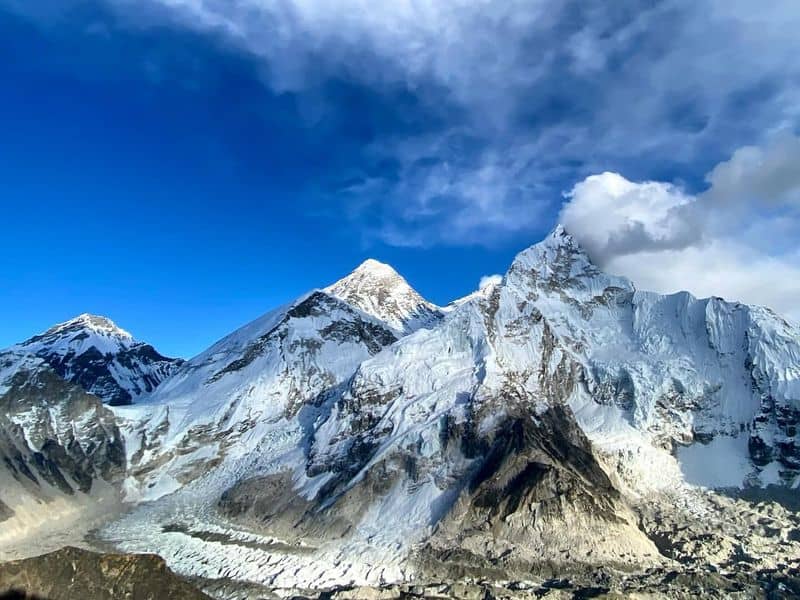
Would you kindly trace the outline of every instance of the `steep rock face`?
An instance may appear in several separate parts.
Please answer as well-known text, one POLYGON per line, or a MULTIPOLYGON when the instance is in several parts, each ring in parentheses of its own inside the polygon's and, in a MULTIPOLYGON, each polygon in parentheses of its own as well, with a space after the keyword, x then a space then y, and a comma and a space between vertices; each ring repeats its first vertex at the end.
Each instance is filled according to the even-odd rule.
POLYGON ((112 405, 129 404, 140 395, 151 392, 174 371, 181 361, 162 356, 150 345, 134 340, 129 333, 121 329, 106 317, 84 314, 69 321, 59 324, 13 348, 14 351, 30 353, 42 359, 50 365, 58 375, 70 382, 75 383, 112 405))
POLYGON ((0 504, 6 521, 0 531, 0 542, 9 542, 24 534, 47 526, 48 518, 57 518, 83 510, 99 495, 108 495, 123 479, 126 466, 124 444, 113 414, 98 398, 85 392, 80 386, 65 381, 39 358, 6 352, 0 355, 0 480, 0 504))
POLYGON ((495 431, 493 439, 486 440, 488 449, 459 499, 443 520, 429 543, 445 555, 454 547, 487 560, 495 566, 569 560, 612 564, 658 557, 658 551, 637 527, 635 516, 592 453, 590 444, 577 426, 568 407, 556 405, 533 418, 525 414, 511 416, 495 431))
POLYGON ((0 445, 5 466, 17 481, 27 480, 38 485, 43 481, 69 495, 78 491, 88 493, 96 479, 111 481, 121 479, 125 468, 124 446, 112 412, 102 405, 99 399, 85 392, 78 386, 64 381, 46 364, 30 367, 26 364, 4 380, 4 392, 0 399, 0 445))
MULTIPOLYGON (((665 296, 636 290, 629 281, 600 273, 575 241, 562 229, 557 229, 546 241, 520 254, 507 275, 501 292, 499 329, 511 343, 499 347, 499 361, 508 365, 530 364, 524 335, 515 340, 514 324, 541 320, 577 370, 576 375, 581 382, 570 402, 584 428, 599 445, 624 454, 640 444, 634 440, 641 433, 650 445, 671 449, 674 444, 700 443, 692 452, 715 451, 714 439, 762 440, 750 443, 757 450, 730 483, 791 483, 798 472, 790 467, 794 444, 792 425, 800 394, 798 374, 800 351, 800 333, 768 310, 724 301, 718 298, 697 299, 685 292, 665 296)), ((653 467, 646 463, 631 466, 645 471, 653 467)), ((690 453, 688 460, 703 460, 690 453)))
POLYGON ((325 291, 387 324, 400 334, 408 334, 422 327, 431 327, 442 317, 442 310, 422 297, 390 266, 372 259, 368 259, 349 275, 325 289, 325 291))

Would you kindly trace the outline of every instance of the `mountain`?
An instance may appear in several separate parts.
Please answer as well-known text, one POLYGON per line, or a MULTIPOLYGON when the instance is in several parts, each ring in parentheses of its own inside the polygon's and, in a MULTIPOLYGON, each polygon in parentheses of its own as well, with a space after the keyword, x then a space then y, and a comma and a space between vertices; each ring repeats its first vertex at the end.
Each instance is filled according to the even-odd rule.
POLYGON ((34 356, 6 351, 0 355, 0 508, 0 548, 4 541, 21 536, 46 535, 55 523, 68 527, 72 520, 88 512, 102 513, 94 506, 98 502, 111 503, 117 494, 112 490, 122 482, 126 467, 124 447, 114 414, 99 398, 88 393, 79 386, 64 380, 43 360, 34 356))
MULTIPOLYGON (((129 552, 159 552, 176 572, 223 584, 261 585, 287 596, 302 590, 341 590, 343 586, 435 585, 484 581, 547 593, 552 577, 570 576, 564 586, 580 585, 593 592, 685 594, 700 589, 708 597, 726 597, 795 585, 784 578, 800 574, 800 517, 788 503, 800 480, 797 428, 800 405, 800 331, 767 309, 682 293, 663 295, 638 290, 629 280, 600 271, 574 238, 559 226, 545 240, 519 253, 501 280, 441 309, 425 301, 391 268, 369 260, 334 285, 308 293, 237 330, 191 360, 173 367, 170 376, 132 405, 109 407, 124 450, 124 470, 92 476, 117 487, 132 507, 96 531, 102 541, 129 552)), ((45 360, 26 353, 23 361, 45 360)))
MULTIPOLYGON (((420 577, 437 564, 454 571, 476 566, 524 571, 542 563, 655 564, 664 557, 659 535, 672 522, 661 517, 645 532, 639 499, 686 489, 686 470, 733 442, 746 469, 736 469, 737 484, 793 484, 792 457, 777 445, 769 463, 749 455, 749 440, 757 435, 774 440, 793 432, 784 416, 793 404, 791 370, 796 365, 797 333, 767 310, 682 295, 663 296, 639 291, 626 279, 602 273, 567 232, 558 227, 547 239, 519 254, 501 281, 455 304, 428 326, 402 336, 390 313, 381 336, 326 335, 333 323, 346 332, 358 331, 382 312, 341 290, 362 289, 363 268, 328 289, 342 298, 318 291, 258 320, 190 362, 151 397, 155 411, 141 416, 135 458, 135 496, 161 500, 108 527, 106 533, 128 550, 158 549, 180 572, 218 572, 279 587, 327 585, 343 581, 374 583, 420 577), (240 540, 235 552, 215 553, 209 539, 240 540), (758 379, 770 382, 775 410, 766 409, 758 379), (192 514, 192 521, 181 521, 175 514, 192 514)), ((147 408, 146 404, 116 409, 124 418, 147 408)))
POLYGON ((136 340, 127 332, 118 327, 110 320, 101 316, 82 314, 77 317, 54 326, 43 333, 35 336, 10 350, 31 354, 41 358, 54 369, 59 376, 79 386, 112 405, 130 404, 140 395, 153 391, 163 380, 169 376, 181 361, 162 356, 150 345, 136 340))
POLYGON ((390 266, 373 259, 367 259, 350 274, 325 289, 325 291, 385 323, 399 334, 408 334, 418 329, 432 326, 442 317, 442 310, 422 297, 390 266))
POLYGON ((324 291, 314 291, 285 306, 267 314, 223 339, 198 356, 185 363, 142 404, 117 410, 119 416, 129 424, 126 444, 130 456, 131 474, 128 484, 130 493, 150 498, 169 492, 221 462, 220 470, 233 469, 241 476, 242 462, 256 463, 260 460, 277 461, 280 450, 292 452, 309 434, 316 414, 325 410, 325 398, 354 373, 359 364, 396 340, 396 333, 391 327, 324 291))
POLYGON ((6 535, 0 533, 0 540, 28 533, 47 536, 50 520, 55 519, 64 527, 87 511, 100 515, 117 502, 127 467, 124 442, 116 416, 106 405, 125 403, 155 389, 182 361, 162 357, 149 345, 137 341, 107 318, 84 314, 53 327, 41 334, 0 352, 0 509, 6 535))

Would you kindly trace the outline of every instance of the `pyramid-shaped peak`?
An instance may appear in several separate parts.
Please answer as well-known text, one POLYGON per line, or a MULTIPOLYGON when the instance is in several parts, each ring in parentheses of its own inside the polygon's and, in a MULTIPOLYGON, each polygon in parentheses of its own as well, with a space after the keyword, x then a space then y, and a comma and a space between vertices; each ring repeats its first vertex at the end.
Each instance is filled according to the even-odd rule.
POLYGON ((19 346, 29 352, 62 355, 71 354, 77 357, 93 347, 103 354, 109 353, 114 354, 132 347, 138 343, 130 333, 120 328, 110 319, 103 316, 84 313, 69 320, 59 323, 23 342, 19 346))
POLYGON ((395 269, 389 265, 372 258, 367 258, 354 270, 352 274, 383 276, 400 276, 395 269))
POLYGON ((525 250, 521 254, 535 254, 544 259, 551 259, 555 256, 565 254, 579 256, 584 260, 591 262, 586 252, 575 238, 567 230, 562 224, 557 224, 544 239, 525 250))
POLYGON ((357 297, 365 296, 384 297, 388 295, 407 295, 418 296, 418 294, 396 270, 388 264, 369 258, 364 261, 348 275, 326 288, 325 291, 348 302, 357 297))
POLYGON ((355 270, 345 277, 324 289, 324 291, 386 323, 398 332, 407 333, 420 326, 424 326, 434 321, 439 313, 439 308, 427 301, 393 268, 389 265, 370 258, 361 263, 355 270))
POLYGON ((580 289, 592 296, 602 293, 603 289, 610 287, 634 290, 632 283, 625 278, 605 273, 594 264, 587 253, 573 236, 566 229, 563 225, 559 224, 541 241, 531 246, 517 255, 507 276, 513 280, 520 276, 527 277, 526 273, 536 273, 534 279, 537 286, 543 285, 549 289, 562 289, 571 288, 580 289), (578 280, 582 282, 575 287, 578 280))
POLYGON ((116 325, 110 318, 100 315, 96 315, 88 313, 83 313, 73 318, 54 326, 47 333, 55 333, 61 331, 73 330, 78 328, 91 330, 93 332, 102 334, 120 336, 118 337, 132 338, 131 334, 116 325))
POLYGON ((538 245, 544 245, 554 247, 569 247, 581 250, 580 246, 573 236, 571 235, 563 225, 559 223, 554 228, 542 242, 538 245))
POLYGON ((582 265, 591 266, 592 262, 585 251, 576 240, 566 229, 563 225, 559 224, 543 239, 519 253, 515 259, 514 263, 522 263, 532 267, 538 265, 542 267, 552 267, 557 262, 562 262, 566 260, 570 262, 578 262, 582 265))

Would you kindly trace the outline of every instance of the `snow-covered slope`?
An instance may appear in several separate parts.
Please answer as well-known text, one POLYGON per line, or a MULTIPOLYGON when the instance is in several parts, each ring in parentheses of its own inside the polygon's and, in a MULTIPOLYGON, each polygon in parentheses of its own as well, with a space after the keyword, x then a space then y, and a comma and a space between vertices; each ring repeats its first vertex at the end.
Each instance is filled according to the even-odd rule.
MULTIPOLYGON (((623 462, 630 462, 631 430, 646 437, 653 446, 670 449, 674 443, 699 443, 713 453, 713 440, 724 436, 748 440, 752 451, 764 444, 764 453, 750 451, 751 467, 745 475, 752 481, 793 483, 798 473, 793 439, 800 397, 800 332, 766 309, 725 302, 720 298, 697 299, 685 292, 665 296, 636 290, 629 281, 600 273, 572 237, 559 227, 546 241, 520 254, 507 274, 500 295, 499 329, 510 344, 504 344, 499 361, 505 371, 533 365, 527 340, 509 327, 521 322, 541 320, 541 327, 564 354, 563 369, 570 368, 576 381, 570 402, 584 429, 600 446, 610 449, 628 436, 628 447, 616 448, 623 462)), ((647 474, 647 463, 638 466, 647 474)))
POLYGON ((124 479, 127 464, 124 445, 114 413, 102 403, 125 403, 154 388, 181 362, 162 357, 150 346, 137 341, 106 318, 89 315, 81 315, 0 353, 0 506, 6 506, 0 542, 0 547, 27 536, 38 536, 44 540, 56 528, 65 533, 72 528, 73 521, 85 521, 87 511, 93 516, 106 513, 116 505, 119 486, 124 479))
POLYGON ((142 394, 153 391, 160 382, 170 375, 181 361, 162 356, 150 345, 136 340, 127 332, 118 327, 110 320, 101 316, 82 314, 75 318, 55 326, 12 348, 11 350, 31 354, 43 359, 63 378, 78 385, 112 405, 129 404, 142 394))
POLYGON ((328 287, 325 291, 387 324, 400 334, 410 333, 420 328, 433 326, 441 317, 441 309, 423 298, 391 266, 372 259, 367 259, 349 275, 328 287))
POLYGON ((230 484, 248 468, 244 463, 256 463, 260 460, 277 461, 279 449, 296 450, 313 427, 313 416, 326 396, 353 374, 358 364, 396 340, 395 333, 386 325, 324 291, 314 291, 292 303, 267 314, 223 339, 198 356, 182 365, 175 374, 139 405, 117 408, 118 415, 127 423, 131 476, 128 487, 132 497, 155 497, 171 491, 222 462, 230 484))

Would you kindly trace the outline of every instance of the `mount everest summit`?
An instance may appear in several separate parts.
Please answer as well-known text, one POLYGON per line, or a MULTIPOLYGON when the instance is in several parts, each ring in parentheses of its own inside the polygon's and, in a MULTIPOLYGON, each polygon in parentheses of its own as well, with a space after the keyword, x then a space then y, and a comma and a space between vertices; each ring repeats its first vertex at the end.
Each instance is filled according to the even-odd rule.
POLYGON ((800 524, 791 504, 800 482, 800 330, 768 309, 682 293, 663 295, 637 290, 629 280, 601 272, 575 240, 560 225, 545 240, 519 253, 501 280, 443 308, 428 302, 389 266, 370 259, 343 279, 263 315, 186 362, 167 358, 102 317, 83 315, 0 353, 0 528, 0 555, 16 556, 57 527, 47 515, 67 515, 73 529, 86 528, 86 516, 106 515, 92 526, 91 540, 123 551, 159 553, 172 568, 222 598, 237 586, 260 586, 282 596, 367 585, 374 589, 418 583, 450 585, 492 585, 520 594, 566 571, 596 587, 597 568, 609 570, 602 586, 657 586, 669 596, 686 576, 725 596, 778 585, 771 574, 800 568, 800 524))

